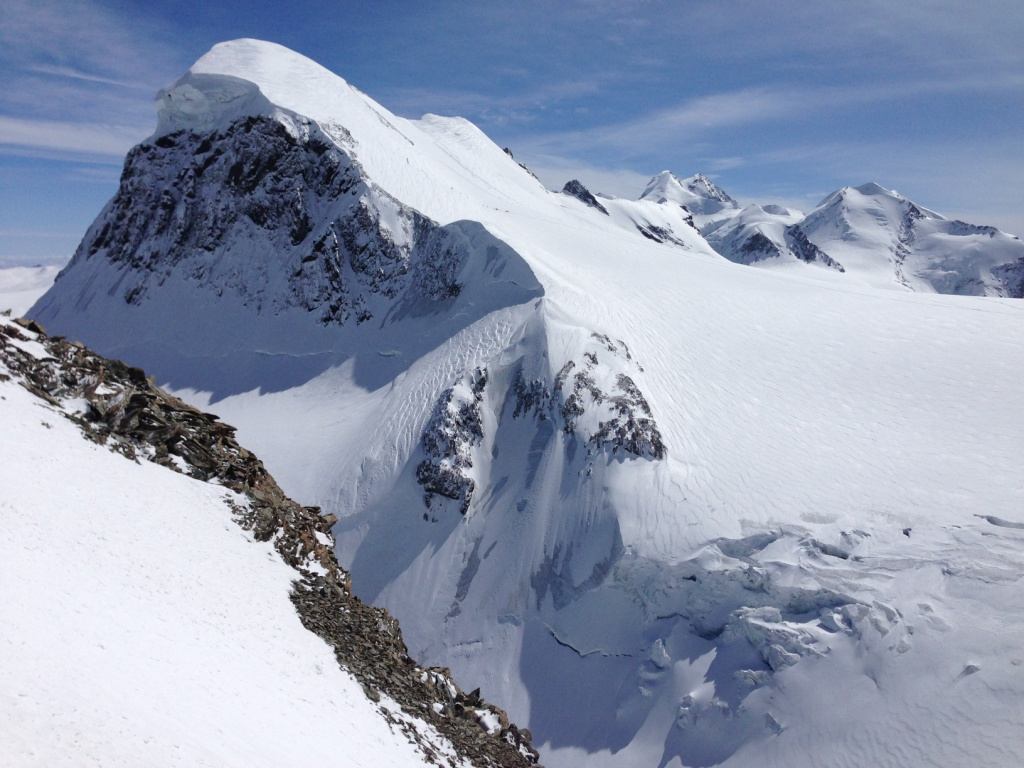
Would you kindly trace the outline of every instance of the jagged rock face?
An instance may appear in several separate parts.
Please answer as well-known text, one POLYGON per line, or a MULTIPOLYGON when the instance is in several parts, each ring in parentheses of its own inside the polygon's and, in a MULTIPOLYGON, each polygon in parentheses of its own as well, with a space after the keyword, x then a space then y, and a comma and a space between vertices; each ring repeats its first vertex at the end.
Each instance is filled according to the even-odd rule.
POLYGON ((459 294, 456 275, 462 257, 448 232, 365 181, 359 165, 310 120, 287 123, 268 117, 246 117, 224 130, 205 135, 181 130, 135 147, 128 155, 117 194, 87 234, 66 273, 82 261, 103 258, 123 272, 116 289, 128 304, 138 305, 173 272, 218 295, 233 294, 247 307, 265 315, 301 307, 322 324, 362 323, 390 307, 404 293, 439 302, 459 294))
MULTIPOLYGON (((546 403, 551 413, 560 415, 565 433, 572 435, 579 431, 588 445, 588 455, 605 449, 612 455, 627 454, 637 457, 659 460, 665 458, 665 446, 646 399, 628 374, 620 372, 602 389, 595 380, 599 362, 597 350, 584 351, 580 364, 573 360, 567 361, 555 377, 552 391, 549 395, 540 384, 541 397, 530 396, 515 410, 526 412, 529 404, 536 401, 534 409, 538 416, 543 417, 543 407, 546 403), (581 426, 581 418, 589 413, 590 426, 581 426)), ((631 362, 633 357, 624 343, 596 333, 591 337, 601 349, 601 354, 631 362)), ((538 387, 536 381, 522 387, 528 392, 538 387)))
POLYGON ((756 232, 745 240, 734 260, 738 263, 749 264, 771 258, 780 258, 782 253, 778 246, 761 232, 756 232))
POLYGON ((608 458, 639 458, 657 461, 666 458, 666 448, 649 404, 628 371, 642 372, 624 342, 594 332, 578 359, 568 359, 555 374, 545 377, 528 377, 520 360, 507 389, 495 391, 494 379, 484 367, 465 374, 440 395, 420 440, 425 457, 416 467, 416 480, 425 492, 423 520, 436 523, 440 514, 451 504, 464 516, 469 511, 477 486, 474 469, 486 438, 483 412, 488 402, 505 404, 499 409, 502 414, 511 414, 511 421, 533 418, 563 432, 567 440, 582 443, 589 465, 602 454, 608 458))
POLYGON ((798 259, 808 263, 819 262, 840 272, 845 272, 844 267, 810 241, 798 223, 786 228, 785 237, 791 251, 798 259))
POLYGON ((562 189, 562 193, 574 197, 589 206, 598 210, 608 216, 608 211, 583 184, 574 179, 566 183, 562 189))
POLYGON ((1020 260, 997 267, 993 269, 993 274, 997 276, 1005 287, 1006 295, 1011 298, 1024 298, 1024 256, 1020 260))
MULTIPOLYGON (((484 389, 487 383, 486 371, 478 369, 462 377, 457 384, 446 391, 438 402, 423 436, 423 445, 427 458, 417 466, 417 480, 426 492, 424 500, 429 511, 434 505, 435 495, 458 502, 460 514, 466 515, 475 489, 475 482, 468 472, 473 466, 472 450, 483 438, 481 411, 484 389)), ((431 517, 425 511, 424 519, 431 517)))

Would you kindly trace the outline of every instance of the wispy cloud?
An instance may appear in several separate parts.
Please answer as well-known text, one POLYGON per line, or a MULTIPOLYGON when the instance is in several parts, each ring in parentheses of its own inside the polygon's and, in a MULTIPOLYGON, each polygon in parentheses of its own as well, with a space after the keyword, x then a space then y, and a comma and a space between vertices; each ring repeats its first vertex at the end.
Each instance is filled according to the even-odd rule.
POLYGON ((719 128, 778 118, 792 105, 785 96, 762 87, 726 93, 715 94, 689 99, 674 107, 658 110, 634 119, 585 129, 534 135, 523 139, 523 149, 530 153, 549 156, 572 156, 584 152, 611 150, 625 158, 646 154, 654 148, 692 139, 702 133, 719 128))
POLYGON ((124 126, 48 120, 29 120, 0 116, 0 145, 7 145, 88 155, 106 155, 122 158, 128 150, 146 136, 147 132, 135 126, 124 126))
POLYGON ((180 53, 170 50, 143 21, 128 20, 93 0, 70 3, 47 0, 5 0, 0 9, 0 144, 6 153, 47 157, 62 153, 68 158, 97 156, 123 156, 128 148, 151 132, 153 121, 152 95, 181 68, 174 60, 180 53))
POLYGON ((407 117, 417 118, 427 113, 462 116, 479 123, 484 127, 491 125, 503 126, 508 124, 527 125, 536 122, 547 114, 561 110, 574 110, 589 99, 599 94, 602 88, 607 86, 607 78, 590 77, 540 83, 515 93, 499 94, 461 89, 451 89, 431 87, 391 88, 380 94, 380 99, 390 110, 407 117))
MULTIPOLYGON (((944 94, 995 92, 1017 93, 1024 88, 1024 74, 1010 72, 998 77, 973 81, 934 79, 921 81, 872 83, 835 87, 764 86, 689 98, 677 105, 653 111, 635 118, 585 129, 524 135, 519 147, 527 153, 548 156, 557 155, 576 156, 597 151, 613 152, 625 159, 646 155, 686 142, 698 142, 726 128, 776 122, 798 122, 823 111, 834 112, 883 102, 944 94)), ((743 163, 743 159, 733 155, 723 167, 735 167, 743 163)))
POLYGON ((92 74, 80 71, 70 67, 37 64, 26 67, 27 71, 48 75, 122 87, 139 88, 140 84, 92 74))

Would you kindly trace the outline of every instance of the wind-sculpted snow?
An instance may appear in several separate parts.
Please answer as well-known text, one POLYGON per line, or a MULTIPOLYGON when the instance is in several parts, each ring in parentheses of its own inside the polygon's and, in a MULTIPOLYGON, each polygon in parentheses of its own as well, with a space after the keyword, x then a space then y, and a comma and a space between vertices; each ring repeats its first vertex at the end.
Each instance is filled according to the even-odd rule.
MULTIPOLYGON (((568 440, 582 441, 590 468, 599 454, 659 460, 665 458, 665 446, 646 399, 626 370, 637 367, 624 343, 595 332, 579 353, 579 365, 574 358, 566 361, 556 373, 545 378, 525 378, 522 361, 517 367, 507 395, 488 391, 488 368, 476 368, 443 392, 436 403, 421 439, 425 458, 416 466, 416 480, 425 490, 423 519, 436 523, 446 507, 444 499, 452 500, 461 515, 468 514, 476 486, 473 469, 475 454, 479 462, 485 429, 482 409, 486 407, 485 395, 489 393, 492 404, 504 400, 501 414, 511 413, 512 419, 535 418, 544 423, 541 434, 549 434, 552 427, 562 430, 568 440), (606 359, 603 365, 599 363, 598 354, 606 359)), ((498 379, 507 385, 506 374, 498 379)), ((536 474, 536 465, 528 471, 536 474)))
POLYGON ((7 765, 32 765, 44 753, 48 764, 120 764, 126 754, 161 766, 184 759, 203 765, 216 753, 218 765, 297 761, 313 765, 332 764, 338 756, 403 765, 435 764, 439 758, 453 766, 535 765, 537 754, 504 712, 459 689, 447 670, 418 667, 408 655, 397 622, 385 611, 359 602, 334 556, 330 527, 338 518, 290 500, 256 457, 235 442, 233 428, 156 388, 142 370, 94 354, 79 343, 48 337, 36 322, 0 319, 0 414, 7 435, 19 437, 3 456, 6 536, 2 548, 4 624, 12 646, 0 661, 0 711, 7 726, 0 736, 7 765), (80 536, 40 545, 40 526, 72 497, 80 536), (13 578, 42 555, 51 563, 45 578, 13 578), (106 462, 82 438, 125 458, 106 462), (333 649, 336 663, 328 659, 313 633, 333 649), (89 469, 102 470, 103 484, 89 477, 89 469), (168 476, 177 472, 192 479, 181 484, 168 476), (40 463, 49 482, 38 489, 40 463), (165 469, 147 474, 148 462, 165 469))

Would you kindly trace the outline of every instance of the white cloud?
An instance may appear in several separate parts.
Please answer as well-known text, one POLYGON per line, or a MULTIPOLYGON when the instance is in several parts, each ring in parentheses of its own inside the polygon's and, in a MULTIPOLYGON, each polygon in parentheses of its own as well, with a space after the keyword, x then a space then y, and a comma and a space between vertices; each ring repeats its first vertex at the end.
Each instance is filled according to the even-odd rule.
POLYGON ((91 0, 69 3, 50 0, 5 0, 0 9, 0 66, 3 72, 3 97, 0 101, 0 140, 4 153, 40 157, 102 156, 117 157, 151 132, 154 120, 151 96, 182 69, 176 59, 182 52, 170 50, 144 22, 126 18, 91 0))
POLYGON ((83 72, 70 67, 41 65, 41 64, 27 67, 28 71, 39 73, 45 75, 49 75, 117 86, 122 87, 138 87, 138 85, 133 83, 83 72))
POLYGON ((0 144, 78 154, 123 157, 132 146, 147 136, 147 132, 135 126, 125 126, 49 120, 30 120, 0 116, 0 144))
POLYGON ((568 180, 575 179, 581 182, 593 193, 633 199, 638 198, 653 174, 646 174, 627 168, 603 168, 558 157, 538 156, 524 156, 526 163, 548 189, 560 190, 568 180))

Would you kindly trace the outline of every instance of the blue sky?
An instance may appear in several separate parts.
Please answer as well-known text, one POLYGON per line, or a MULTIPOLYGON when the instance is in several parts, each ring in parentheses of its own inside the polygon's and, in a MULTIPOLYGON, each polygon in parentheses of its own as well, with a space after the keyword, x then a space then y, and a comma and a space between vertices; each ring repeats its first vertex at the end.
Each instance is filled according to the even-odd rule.
POLYGON ((701 170, 742 201, 786 203, 807 210, 837 187, 874 180, 944 214, 1024 235, 1024 6, 1019 0, 972 3, 930 0, 821 2, 659 2, 655 0, 583 0, 506 2, 217 2, 90 0, 2 0, 0 21, 0 265, 61 260, 70 256, 86 228, 115 190, 124 153, 155 127, 153 97, 215 43, 238 37, 257 37, 287 45, 334 71, 396 113, 415 118, 425 112, 464 115, 533 168, 553 188, 576 176, 594 191, 636 197, 650 176, 666 168, 684 176, 701 170))

